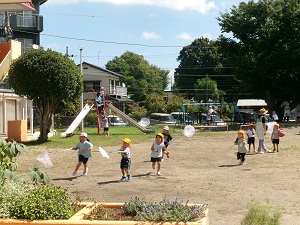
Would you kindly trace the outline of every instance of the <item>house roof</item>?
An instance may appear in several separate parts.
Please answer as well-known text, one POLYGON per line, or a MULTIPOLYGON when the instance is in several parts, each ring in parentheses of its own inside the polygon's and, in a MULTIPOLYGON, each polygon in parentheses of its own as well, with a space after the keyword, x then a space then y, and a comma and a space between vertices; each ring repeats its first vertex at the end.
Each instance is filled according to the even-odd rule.
POLYGON ((121 103, 131 103, 135 102, 131 99, 127 97, 121 97, 120 95, 120 98, 115 98, 111 96, 109 96, 109 100, 115 101, 121 103))
POLYGON ((34 11, 35 10, 33 5, 31 1, 32 0, 0 0, 0 5, 1 11, 26 11, 30 10, 34 11))
POLYGON ((265 100, 259 99, 239 99, 237 103, 238 108, 239 107, 246 106, 267 106, 267 102, 266 104, 265 100))
MULTIPOLYGON (((84 62, 82 64, 88 65, 94 68, 108 73, 118 77, 121 78, 123 78, 126 77, 120 74, 106 69, 95 65, 90 63, 84 62)), ((81 64, 77 65, 80 66, 80 65, 81 64)))

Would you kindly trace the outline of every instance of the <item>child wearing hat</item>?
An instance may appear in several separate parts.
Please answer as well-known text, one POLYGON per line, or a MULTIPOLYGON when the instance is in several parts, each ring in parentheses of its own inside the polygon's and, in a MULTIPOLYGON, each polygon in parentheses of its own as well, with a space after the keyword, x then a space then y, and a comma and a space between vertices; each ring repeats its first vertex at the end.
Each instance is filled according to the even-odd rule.
POLYGON ((130 155, 130 151, 132 147, 131 145, 131 141, 129 138, 125 138, 123 141, 122 145, 119 150, 118 153, 121 154, 122 158, 121 157, 120 167, 122 175, 121 181, 125 181, 127 180, 129 181, 132 177, 130 173, 129 172, 130 167, 131 163, 130 155))
POLYGON ((158 133, 155 138, 155 140, 152 145, 151 148, 151 157, 152 167, 154 170, 157 162, 157 175, 160 176, 161 176, 160 170, 161 166, 161 162, 163 154, 163 151, 167 149, 166 148, 164 145, 164 136, 162 133, 158 133))
POLYGON ((91 153, 93 146, 90 142, 89 142, 87 133, 83 133, 85 132, 81 133, 79 138, 80 140, 80 142, 71 150, 78 150, 78 162, 76 166, 74 171, 73 171, 72 175, 75 176, 77 175, 77 172, 81 165, 83 164, 84 167, 83 176, 85 176, 88 174, 88 170, 87 163, 90 157, 91 157, 91 153))
POLYGON ((279 136, 280 126, 277 122, 274 126, 271 136, 271 140, 273 145, 273 152, 275 152, 275 146, 278 153, 279 151, 279 136))
MULTIPOLYGON (((170 136, 169 128, 168 126, 164 126, 163 128, 163 132, 162 133, 164 136, 164 144, 166 148, 166 150, 168 146, 172 139, 173 139, 171 135, 170 136)), ((165 150, 164 152, 163 150, 163 154, 162 158, 164 157, 164 153, 167 157, 168 159, 169 157, 169 151, 165 150)))
POLYGON ((248 152, 249 151, 250 153, 251 149, 251 143, 253 146, 254 152, 256 152, 255 147, 255 131, 254 126, 253 124, 249 124, 248 127, 247 131, 246 132, 247 138, 248 136, 247 142, 249 146, 248 152))
POLYGON ((246 164, 245 159, 246 152, 248 151, 247 147, 246 146, 247 143, 245 138, 246 136, 245 132, 242 130, 240 130, 236 133, 238 133, 238 136, 235 142, 234 142, 237 146, 238 144, 237 160, 240 160, 240 165, 244 165, 246 164))

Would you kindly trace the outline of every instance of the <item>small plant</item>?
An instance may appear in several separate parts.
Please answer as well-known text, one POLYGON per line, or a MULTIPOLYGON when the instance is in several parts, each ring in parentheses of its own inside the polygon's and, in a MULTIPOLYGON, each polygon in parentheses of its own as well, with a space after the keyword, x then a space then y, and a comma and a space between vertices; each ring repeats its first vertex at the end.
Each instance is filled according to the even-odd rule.
POLYGON ((197 221, 205 216, 204 212, 208 206, 205 205, 200 206, 198 205, 188 206, 188 201, 185 203, 179 202, 177 198, 173 201, 168 201, 165 199, 157 203, 148 201, 144 198, 136 197, 131 199, 125 203, 124 208, 126 214, 132 216, 137 220, 146 221, 157 221, 180 222, 197 221))
POLYGON ((241 225, 280 225, 280 219, 282 215, 282 209, 280 208, 276 208, 272 209, 268 206, 259 205, 258 203, 253 203, 250 207, 249 211, 247 213, 241 222, 241 225))
POLYGON ((14 206, 10 209, 10 218, 22 219, 35 220, 64 219, 68 219, 74 214, 76 207, 74 209, 72 206, 72 202, 66 190, 60 188, 55 186, 43 185, 38 185, 30 188, 26 195, 21 198, 15 200, 14 206))
POLYGON ((25 152, 27 149, 27 147, 14 141, 12 142, 7 142, 3 139, 0 138, 0 185, 3 185, 6 180, 9 179, 13 179, 16 177, 13 173, 13 171, 17 170, 18 166, 16 162, 16 157, 21 154, 25 152))

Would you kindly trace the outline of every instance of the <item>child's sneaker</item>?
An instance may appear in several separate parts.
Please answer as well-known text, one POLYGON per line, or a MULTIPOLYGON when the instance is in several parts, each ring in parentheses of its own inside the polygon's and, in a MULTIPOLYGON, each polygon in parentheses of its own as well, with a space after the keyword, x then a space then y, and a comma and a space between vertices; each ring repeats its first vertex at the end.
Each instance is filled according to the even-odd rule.
POLYGON ((245 161, 241 163, 241 165, 245 165, 247 163, 245 161))
POLYGON ((165 153, 167 156, 167 158, 171 157, 169 156, 169 152, 167 151, 165 153))
POLYGON ((127 177, 128 180, 131 180, 132 177, 131 174, 128 174, 127 177))
POLYGON ((84 169, 83 176, 86 176, 88 173, 88 169, 87 167, 85 171, 84 169))
POLYGON ((161 176, 161 174, 159 170, 157 173, 157 176, 161 176))
POLYGON ((76 176, 77 172, 75 171, 73 171, 72 176, 76 176))
POLYGON ((127 179, 127 177, 126 176, 122 176, 121 181, 126 181, 127 179))

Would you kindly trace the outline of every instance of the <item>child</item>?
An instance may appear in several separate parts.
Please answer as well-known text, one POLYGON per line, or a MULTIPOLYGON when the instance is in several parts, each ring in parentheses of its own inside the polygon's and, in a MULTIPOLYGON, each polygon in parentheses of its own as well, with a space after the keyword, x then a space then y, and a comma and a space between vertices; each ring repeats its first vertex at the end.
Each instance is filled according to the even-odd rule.
POLYGON ((248 151, 247 146, 246 148, 245 132, 243 130, 239 130, 238 132, 238 136, 236 141, 234 142, 237 146, 238 144, 237 160, 240 160, 240 165, 244 165, 246 164, 245 159, 246 152, 248 151))
MULTIPOLYGON (((162 133, 164 136, 164 143, 166 150, 168 146, 172 139, 173 139, 169 132, 169 128, 168 126, 164 126, 163 128, 163 132, 162 133)), ((169 157, 169 151, 165 150, 164 152, 163 150, 163 154, 162 158, 164 157, 164 153, 167 157, 168 159, 169 157)))
POLYGON ((129 138, 125 138, 123 141, 123 143, 118 152, 122 157, 120 164, 120 168, 122 173, 122 176, 121 181, 125 181, 127 180, 129 181, 132 177, 130 173, 129 172, 130 167, 131 163, 130 154, 130 149, 132 148, 131 144, 131 140, 129 138))
POLYGON ((109 131, 108 122, 108 118, 105 116, 103 120, 104 131, 103 135, 109 136, 109 131))
POLYGON ((271 140, 273 144, 273 152, 275 152, 275 145, 276 147, 277 152, 279 152, 279 130, 280 126, 277 122, 274 126, 273 131, 271 135, 271 140))
POLYGON ((248 152, 250 152, 251 146, 252 143, 254 151, 255 152, 256 152, 255 147, 255 131, 254 126, 253 124, 249 124, 246 133, 248 137, 247 144, 248 142, 249 148, 248 152))
POLYGON ((151 150, 151 156, 152 168, 155 169, 155 165, 157 161, 157 175, 160 176, 161 176, 160 169, 161 165, 161 161, 164 149, 165 151, 166 149, 166 147, 164 145, 164 136, 162 133, 158 133, 156 136, 155 140, 152 145, 151 150))
POLYGON ((75 168, 75 169, 72 174, 74 176, 76 176, 77 172, 81 165, 82 164, 84 165, 84 169, 83 176, 87 175, 88 171, 87 163, 89 158, 91 157, 91 151, 93 147, 93 145, 89 142, 87 133, 81 133, 79 138, 80 140, 80 142, 71 150, 78 150, 78 163, 75 168))

